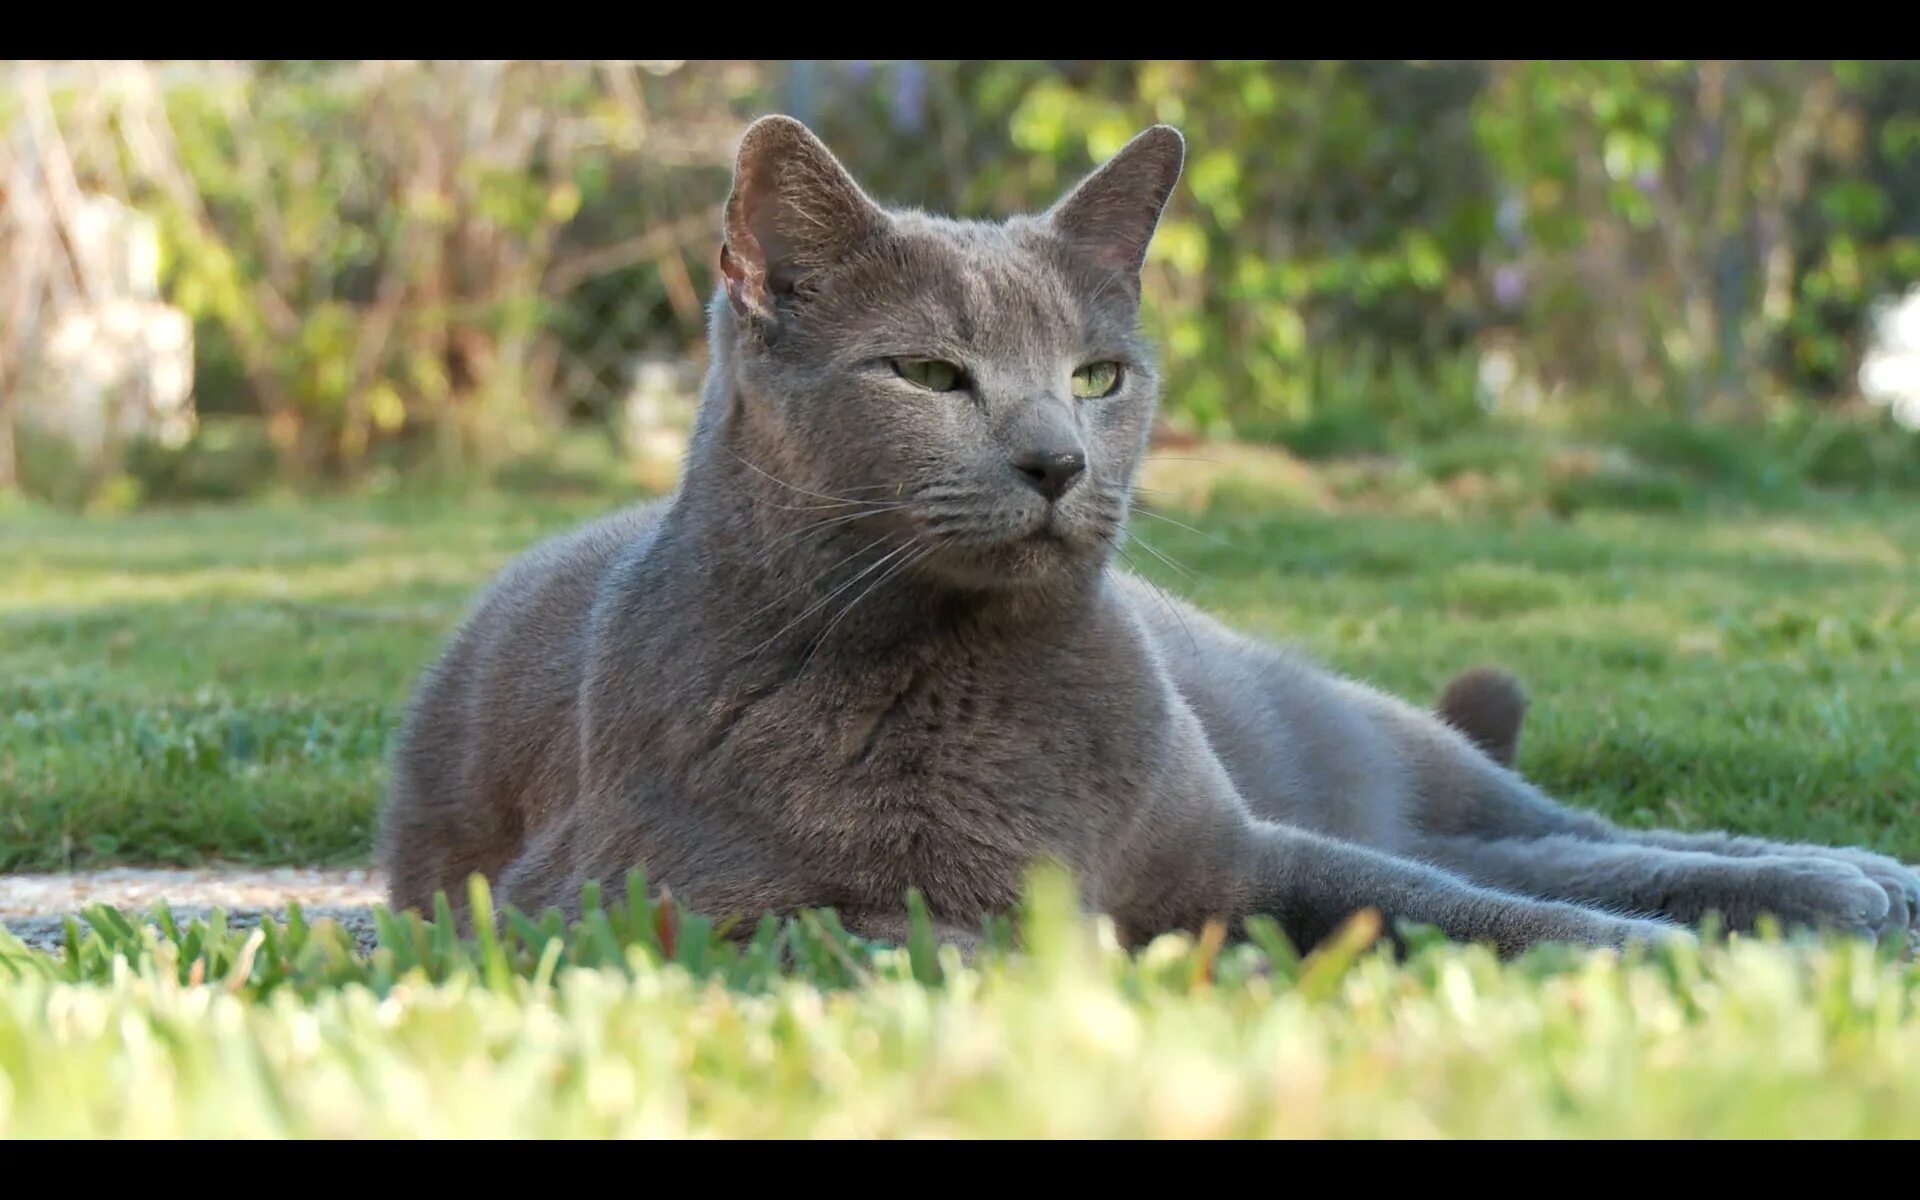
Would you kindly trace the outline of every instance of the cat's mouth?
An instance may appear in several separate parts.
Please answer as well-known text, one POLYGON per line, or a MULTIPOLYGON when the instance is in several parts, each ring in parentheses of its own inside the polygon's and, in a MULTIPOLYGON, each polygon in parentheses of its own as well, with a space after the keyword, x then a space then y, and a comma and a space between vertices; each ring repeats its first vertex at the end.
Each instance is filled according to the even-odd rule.
POLYGON ((1068 540, 1064 529, 1061 524, 1057 508, 1049 507, 1038 523, 1022 540, 1030 542, 1046 542, 1065 544, 1068 540))
POLYGON ((1026 570, 1044 569, 1048 563, 1073 556, 1078 543, 1073 534, 1073 523, 1062 515, 1057 508, 1051 507, 1032 519, 1026 529, 1015 534, 1002 543, 1003 552, 1021 561, 1026 570))
POLYGON ((949 545, 931 559, 930 565, 954 581, 973 588, 1029 587, 1074 570, 1093 550, 1084 537, 1077 537, 1073 519, 1054 510, 1031 518, 1022 529, 1010 530, 1003 537, 989 541, 974 541, 949 545))

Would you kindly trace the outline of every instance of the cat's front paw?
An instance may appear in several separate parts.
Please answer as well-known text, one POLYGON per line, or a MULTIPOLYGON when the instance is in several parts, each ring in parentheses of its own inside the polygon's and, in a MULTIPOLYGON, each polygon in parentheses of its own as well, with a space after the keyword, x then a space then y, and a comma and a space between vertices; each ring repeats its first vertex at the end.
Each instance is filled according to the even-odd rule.
POLYGON ((1623 928, 1617 932, 1615 946, 1622 949, 1631 946, 1651 947, 1676 942, 1698 947, 1699 937, 1695 932, 1676 922, 1631 919, 1618 922, 1623 928))
POLYGON ((1829 850, 1826 856, 1851 864, 1888 893, 1889 911, 1882 931, 1883 935, 1909 935, 1920 929, 1920 872, 1894 859, 1869 851, 1851 848, 1829 850))
POLYGON ((1569 940, 1593 946, 1624 950, 1630 946, 1653 947, 1663 943, 1676 942, 1698 945, 1698 935, 1684 924, 1662 918, 1620 917, 1589 911, 1580 914, 1580 928, 1567 936, 1569 940))
POLYGON ((1679 922, 1656 918, 1623 918, 1615 920, 1614 945, 1622 949, 1630 945, 1651 946, 1673 942, 1679 942, 1697 946, 1700 939, 1695 932, 1679 922))
MULTIPOLYGON (((1810 929, 1876 937, 1890 928, 1895 910, 1894 893, 1852 862, 1832 857, 1784 857, 1748 860, 1738 887, 1719 907, 1726 920, 1737 929, 1751 930, 1760 916, 1769 914, 1789 929, 1810 929)), ((1909 911, 1903 904, 1900 916, 1903 927, 1909 911)))

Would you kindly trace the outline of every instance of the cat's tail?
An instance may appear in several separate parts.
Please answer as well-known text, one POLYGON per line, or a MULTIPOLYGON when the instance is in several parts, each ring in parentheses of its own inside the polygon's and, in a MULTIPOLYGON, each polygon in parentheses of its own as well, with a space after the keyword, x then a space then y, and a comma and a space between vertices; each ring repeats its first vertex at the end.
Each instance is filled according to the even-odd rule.
POLYGON ((1511 767, 1514 761, 1527 699, 1517 679, 1508 672, 1493 667, 1475 667, 1461 672, 1446 687, 1437 707, 1438 716, 1464 734, 1490 757, 1504 766, 1511 767))

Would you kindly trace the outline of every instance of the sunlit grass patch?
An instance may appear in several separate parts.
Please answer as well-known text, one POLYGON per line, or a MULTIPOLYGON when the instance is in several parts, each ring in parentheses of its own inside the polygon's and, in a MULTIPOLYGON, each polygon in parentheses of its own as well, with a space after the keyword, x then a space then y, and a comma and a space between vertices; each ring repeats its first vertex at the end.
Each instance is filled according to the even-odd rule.
POLYGON ((141 931, 101 912, 61 959, 0 944, 0 1135, 23 1136, 1433 1137, 1909 1137, 1920 1129, 1920 973, 1863 943, 1751 941, 1620 954, 1545 948, 1503 965, 1486 950, 1419 937, 1404 962, 1366 947, 1362 926, 1302 960, 1268 929, 1248 945, 1171 934, 1129 957, 1102 925, 1079 918, 1060 879, 1042 875, 1024 911, 970 964, 920 931, 906 948, 858 942, 821 914, 764 926, 745 946, 728 947, 689 915, 644 904, 595 912, 573 927, 510 920, 501 936, 461 942, 441 926, 388 924, 372 957, 356 957, 325 927, 141 931))

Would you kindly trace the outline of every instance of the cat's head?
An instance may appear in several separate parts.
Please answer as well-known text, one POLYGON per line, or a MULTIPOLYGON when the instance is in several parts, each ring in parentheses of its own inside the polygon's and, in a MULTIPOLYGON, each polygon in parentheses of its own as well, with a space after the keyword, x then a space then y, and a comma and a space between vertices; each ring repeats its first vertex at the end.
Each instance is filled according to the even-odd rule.
POLYGON ((981 223, 877 206, 808 128, 788 117, 766 117, 753 124, 743 137, 725 217, 721 264, 726 310, 716 314, 734 400, 753 435, 743 443, 794 490, 784 498, 899 541, 925 570, 971 588, 1021 586, 1085 570, 1104 562, 1120 535, 1133 479, 1150 427, 1158 385, 1154 363, 1137 329, 1142 259, 1183 164, 1184 140, 1166 125, 1145 130, 1044 213, 981 223))

